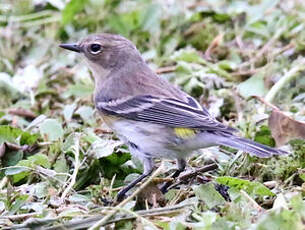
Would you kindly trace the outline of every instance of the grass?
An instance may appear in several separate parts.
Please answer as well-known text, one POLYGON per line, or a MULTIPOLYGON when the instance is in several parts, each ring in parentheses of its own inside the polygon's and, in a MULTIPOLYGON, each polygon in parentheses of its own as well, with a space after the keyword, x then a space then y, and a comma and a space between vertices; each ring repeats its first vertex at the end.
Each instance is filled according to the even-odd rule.
MULTIPOLYGON (((32 228, 56 229, 63 227, 70 229, 88 229, 108 225, 110 229, 264 229, 303 229, 305 203, 304 199, 305 109, 304 103, 305 93, 304 62, 305 41, 304 22, 305 6, 302 1, 294 0, 287 2, 266 0, 248 1, 227 1, 223 0, 203 1, 137 1, 110 1, 72 0, 68 3, 59 1, 3 0, 0 5, 0 174, 0 226, 4 229, 32 228), (92 97, 94 85, 90 72, 81 58, 75 54, 60 49, 58 45, 63 42, 76 42, 90 33, 108 32, 121 34, 134 42, 152 68, 163 78, 168 80, 196 98, 219 120, 240 130, 240 135, 272 146, 278 145, 292 153, 288 156, 259 159, 234 150, 221 147, 214 147, 195 152, 188 161, 188 167, 185 173, 165 195, 161 194, 156 186, 166 182, 176 166, 174 161, 163 159, 163 166, 147 187, 138 186, 122 204, 112 203, 119 189, 142 172, 142 165, 104 124, 94 108, 92 97), (218 169, 208 172, 202 169, 211 164, 218 169)), ((158 168, 162 161, 157 160, 158 168)))

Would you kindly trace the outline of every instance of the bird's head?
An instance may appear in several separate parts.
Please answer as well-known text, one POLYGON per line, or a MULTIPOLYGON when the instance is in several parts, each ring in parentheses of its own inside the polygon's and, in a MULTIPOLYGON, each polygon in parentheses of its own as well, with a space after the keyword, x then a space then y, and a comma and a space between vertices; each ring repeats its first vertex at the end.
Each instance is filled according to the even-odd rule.
POLYGON ((137 62, 142 61, 141 55, 137 50, 135 46, 130 41, 123 37, 118 35, 103 33, 101 34, 90 35, 77 43, 61 44, 60 47, 66 49, 83 54, 85 58, 89 65, 89 67, 93 73, 94 77, 102 77, 108 73, 115 69, 122 68, 126 63, 133 62, 137 62))

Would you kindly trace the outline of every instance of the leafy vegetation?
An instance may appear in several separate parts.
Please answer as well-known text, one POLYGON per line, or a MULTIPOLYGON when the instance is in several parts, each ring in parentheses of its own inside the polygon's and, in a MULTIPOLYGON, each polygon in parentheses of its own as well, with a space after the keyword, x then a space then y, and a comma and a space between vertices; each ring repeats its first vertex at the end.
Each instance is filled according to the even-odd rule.
POLYGON ((236 0, 168 1, 72 0, 68 2, 61 0, 3 0, 0 4, 0 175, 0 226, 4 229, 20 228, 37 229, 51 228, 84 229, 108 223, 111 229, 256 229, 303 229, 305 216, 304 186, 305 176, 305 77, 305 34, 304 25, 305 5, 303 1, 257 0, 240 1, 236 0), (161 194, 157 188, 175 169, 175 161, 157 160, 159 175, 145 188, 140 191, 136 200, 131 198, 120 204, 112 203, 120 187, 142 173, 142 165, 129 154, 128 150, 104 124, 94 108, 92 97, 94 83, 85 64, 78 54, 59 49, 58 45, 63 42, 75 42, 89 34, 101 32, 118 33, 133 41, 149 64, 158 74, 197 98, 217 119, 240 130, 240 135, 270 146, 279 146, 292 153, 288 156, 260 159, 223 147, 214 147, 197 151, 188 161, 188 168, 166 195, 161 194), (217 165, 217 170, 205 172, 201 167, 213 163, 217 165))

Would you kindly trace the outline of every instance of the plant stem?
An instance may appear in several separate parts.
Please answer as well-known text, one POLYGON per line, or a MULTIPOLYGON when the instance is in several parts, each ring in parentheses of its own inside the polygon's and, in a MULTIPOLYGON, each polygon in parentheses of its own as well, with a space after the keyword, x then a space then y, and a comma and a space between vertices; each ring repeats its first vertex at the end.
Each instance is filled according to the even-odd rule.
POLYGON ((62 202, 64 199, 73 187, 76 181, 76 177, 80 166, 79 155, 79 141, 80 135, 78 134, 76 134, 75 139, 74 137, 75 142, 72 148, 73 154, 74 152, 75 160, 75 164, 73 174, 72 173, 71 181, 67 188, 66 188, 62 194, 61 198, 62 202))
POLYGON ((114 215, 118 212, 119 208, 121 208, 131 200, 141 191, 151 182, 153 178, 157 176, 159 174, 163 167, 163 160, 160 166, 139 188, 130 196, 117 205, 117 209, 113 210, 99 221, 89 228, 89 230, 94 230, 103 225, 114 215))
POLYGON ((288 71, 279 81, 274 84, 265 97, 265 101, 269 103, 272 103, 277 93, 286 85, 296 77, 298 76, 297 73, 301 71, 305 70, 305 58, 302 58, 298 63, 298 64, 288 71))

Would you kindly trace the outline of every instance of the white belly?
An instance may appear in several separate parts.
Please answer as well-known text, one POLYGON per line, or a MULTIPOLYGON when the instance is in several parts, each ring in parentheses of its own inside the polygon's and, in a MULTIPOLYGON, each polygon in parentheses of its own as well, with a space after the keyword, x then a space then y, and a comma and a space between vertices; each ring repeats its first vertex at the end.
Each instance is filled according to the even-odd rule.
MULTIPOLYGON (((138 152, 149 155, 153 158, 166 158, 170 159, 185 158, 193 152, 191 151, 198 149, 207 147, 212 146, 214 141, 210 137, 210 135, 206 135, 202 133, 197 134, 194 138, 188 139, 183 139, 176 137, 172 129, 168 127, 160 126, 160 125, 128 120, 120 119, 113 122, 112 117, 106 116, 108 117, 103 117, 106 124, 116 133, 119 138, 127 144, 132 143, 138 147, 138 152)), ((139 156, 139 153, 135 154, 139 156)))
POLYGON ((139 150, 146 154, 148 154, 154 157, 167 158, 174 159, 178 157, 178 151, 168 148, 169 145, 172 145, 171 137, 169 134, 169 129, 165 127, 154 124, 145 123, 143 122, 138 122, 121 120, 112 124, 110 128, 114 130, 121 140, 122 139, 125 143, 130 142, 138 146, 139 150))

